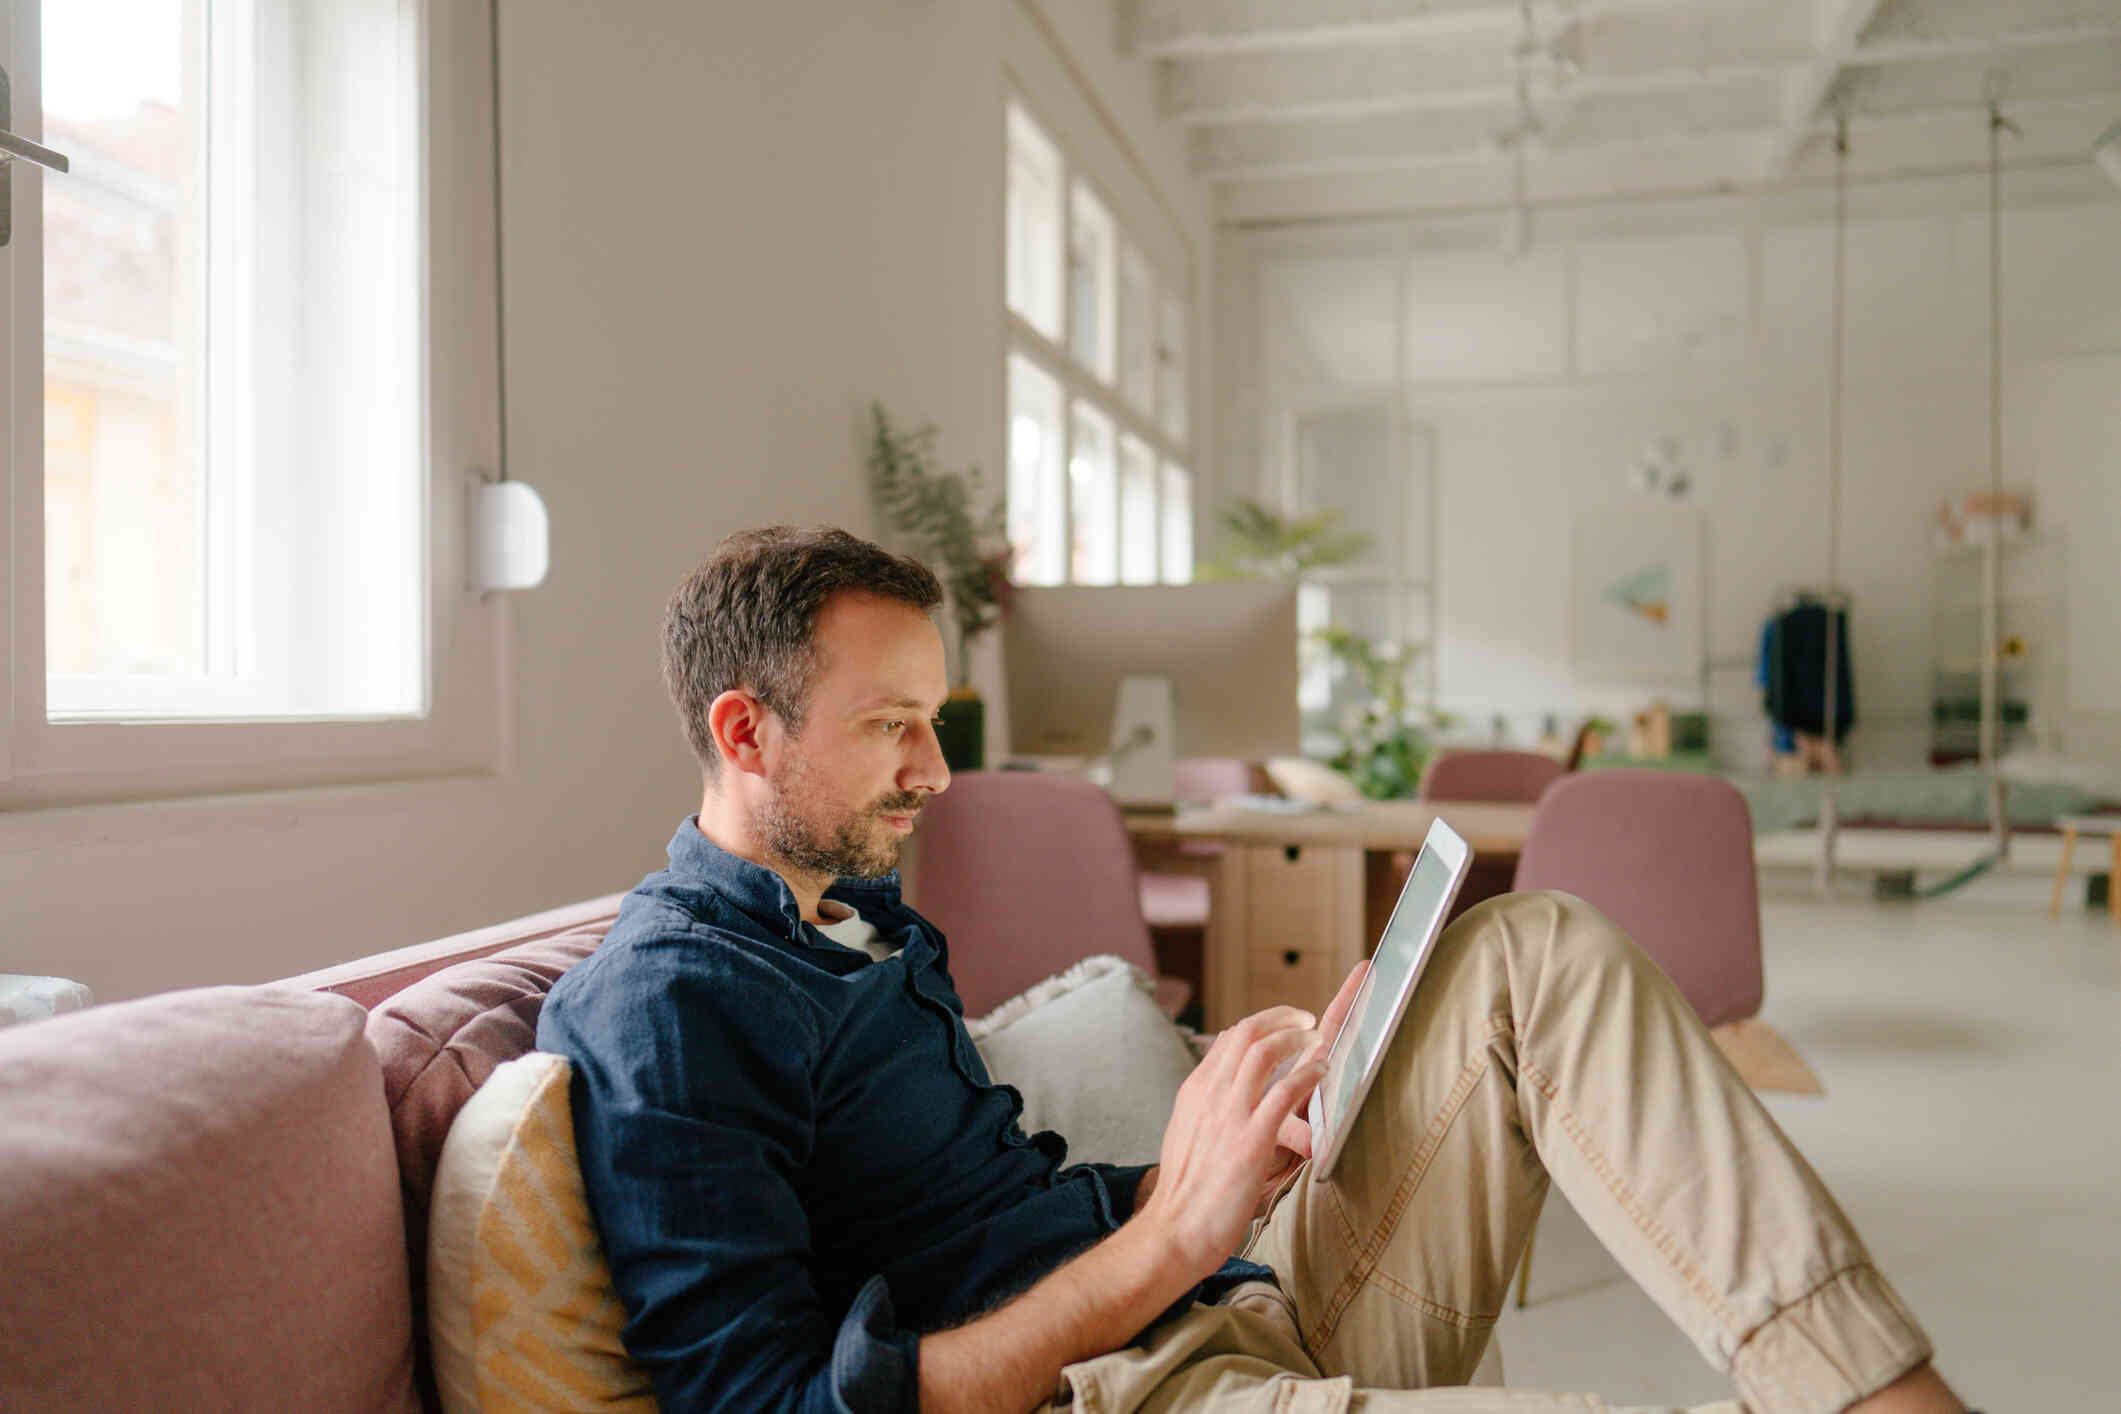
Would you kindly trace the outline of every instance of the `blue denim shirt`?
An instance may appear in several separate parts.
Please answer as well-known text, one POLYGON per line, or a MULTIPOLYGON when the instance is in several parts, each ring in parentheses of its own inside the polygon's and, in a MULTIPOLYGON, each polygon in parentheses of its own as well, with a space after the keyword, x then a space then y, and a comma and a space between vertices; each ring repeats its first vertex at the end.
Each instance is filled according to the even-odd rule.
MULTIPOLYGON (((670 868, 650 875, 627 898, 603 945, 559 980, 540 1013, 538 1047, 571 1059, 573 1116, 583 1181, 627 1316, 625 1345, 649 1369, 661 1408, 674 1414, 722 1410, 913 1414, 917 1407, 917 1339, 991 1309, 1115 1229, 1130 1213, 1143 1169, 1094 1164, 1065 1167, 1061 1136, 1021 1131, 1019 1093, 992 1083, 964 1028, 942 935, 901 901, 898 879, 840 880, 826 895, 855 909, 899 950, 878 963, 811 928, 779 875, 715 847, 689 817, 669 844, 670 868)), ((1267 1269, 1233 1261, 1199 1295, 1204 1298, 1267 1269)))

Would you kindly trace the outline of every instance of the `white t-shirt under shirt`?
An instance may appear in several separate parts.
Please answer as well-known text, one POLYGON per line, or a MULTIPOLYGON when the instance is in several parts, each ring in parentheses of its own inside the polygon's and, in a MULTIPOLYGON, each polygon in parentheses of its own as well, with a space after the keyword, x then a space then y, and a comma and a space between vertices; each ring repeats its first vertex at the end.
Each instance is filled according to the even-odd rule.
POLYGON ((898 949, 879 937, 878 930, 847 905, 828 899, 819 902, 819 914, 828 921, 818 927, 820 932, 835 943, 866 954, 878 962, 893 955, 898 949))

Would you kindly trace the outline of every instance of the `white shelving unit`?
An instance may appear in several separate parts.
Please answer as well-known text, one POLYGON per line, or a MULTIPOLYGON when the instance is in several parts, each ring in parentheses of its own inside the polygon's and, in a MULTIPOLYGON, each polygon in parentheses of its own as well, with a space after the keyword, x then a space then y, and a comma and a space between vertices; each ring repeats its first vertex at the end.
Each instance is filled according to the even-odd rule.
POLYGON ((1984 651, 1984 603, 1988 555, 2000 556, 1997 606, 1999 753, 2055 730, 2061 719, 2067 684, 2067 567, 2065 542, 2058 534, 2046 533, 1991 542, 1978 541, 1940 551, 1933 559, 1931 593, 1932 716, 1930 749, 1933 762, 1940 764, 1979 759, 1981 685, 1984 651))
MULTIPOLYGON (((1302 515, 1329 508, 1340 510, 1343 527, 1371 537, 1369 552, 1354 562, 1308 573, 1299 592, 1299 627, 1305 634, 1336 622, 1387 651, 1410 647, 1415 651, 1408 677, 1408 704, 1434 709, 1436 689, 1437 587, 1434 579, 1437 493, 1432 433, 1399 415, 1388 398, 1302 409, 1289 416, 1283 500, 1290 513, 1302 515)), ((1337 678, 1323 660, 1308 665, 1300 691, 1306 750, 1328 750, 1338 713, 1366 699, 1360 685, 1337 678)))

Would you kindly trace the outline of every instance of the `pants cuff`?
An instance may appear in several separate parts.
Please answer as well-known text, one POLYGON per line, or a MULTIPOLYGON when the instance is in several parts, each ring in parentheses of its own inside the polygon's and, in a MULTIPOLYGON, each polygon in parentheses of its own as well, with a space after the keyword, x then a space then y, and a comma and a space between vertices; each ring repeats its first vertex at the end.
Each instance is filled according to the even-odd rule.
POLYGON ((1874 1268, 1864 1265, 1845 1269, 1773 1317, 1747 1337, 1733 1361, 1730 1375, 1735 1388, 1752 1414, 1836 1414, 1889 1384, 1933 1354, 1929 1340, 1883 1277, 1874 1268))

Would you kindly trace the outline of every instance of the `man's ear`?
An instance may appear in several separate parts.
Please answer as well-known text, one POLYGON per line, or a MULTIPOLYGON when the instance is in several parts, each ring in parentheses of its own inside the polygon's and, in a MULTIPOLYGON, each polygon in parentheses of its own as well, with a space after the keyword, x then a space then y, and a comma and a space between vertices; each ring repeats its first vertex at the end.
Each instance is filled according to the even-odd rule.
POLYGON ((709 705, 707 720, 711 735, 725 768, 763 777, 766 773, 765 756, 769 735, 778 725, 770 709, 754 695, 742 689, 732 689, 722 693, 709 705))

